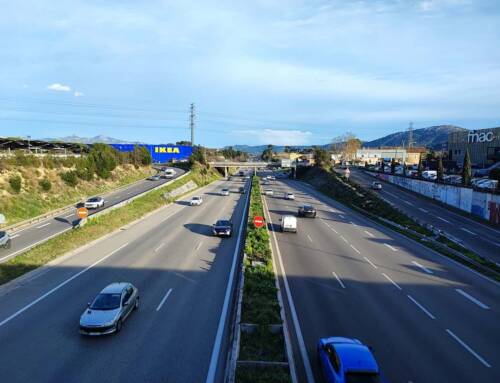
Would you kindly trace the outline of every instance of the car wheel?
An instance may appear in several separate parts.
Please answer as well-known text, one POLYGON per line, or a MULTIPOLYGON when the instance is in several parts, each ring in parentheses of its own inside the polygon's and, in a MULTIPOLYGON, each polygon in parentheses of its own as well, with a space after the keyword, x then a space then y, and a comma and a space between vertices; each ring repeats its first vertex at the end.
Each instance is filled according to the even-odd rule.
POLYGON ((116 326, 116 333, 119 333, 121 331, 122 327, 122 319, 120 319, 122 318, 118 319, 116 326))
POLYGON ((5 247, 6 249, 10 249, 11 247, 11 240, 9 239, 10 240, 6 243, 5 247))
POLYGON ((313 218, 316 218, 316 213, 314 213, 313 218))
POLYGON ((134 309, 135 310, 137 310, 139 307, 139 298, 138 296, 135 302, 134 309))

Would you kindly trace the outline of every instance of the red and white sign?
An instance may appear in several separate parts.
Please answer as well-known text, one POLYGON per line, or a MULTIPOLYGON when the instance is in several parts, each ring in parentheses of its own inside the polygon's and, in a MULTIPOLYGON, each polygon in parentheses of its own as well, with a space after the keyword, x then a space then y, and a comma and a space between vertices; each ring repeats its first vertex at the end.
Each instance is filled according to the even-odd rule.
POLYGON ((258 228, 263 227, 264 225, 264 218, 260 216, 255 216, 253 222, 255 227, 258 228))
POLYGON ((77 216, 82 219, 87 218, 88 216, 88 209, 84 207, 82 207, 77 209, 77 216))

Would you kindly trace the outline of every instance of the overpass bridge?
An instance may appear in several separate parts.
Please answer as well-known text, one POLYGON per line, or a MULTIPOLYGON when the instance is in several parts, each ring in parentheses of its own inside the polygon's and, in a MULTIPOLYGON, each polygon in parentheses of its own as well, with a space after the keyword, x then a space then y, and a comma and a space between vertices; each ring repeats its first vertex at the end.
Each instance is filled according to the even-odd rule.
POLYGON ((261 161, 247 162, 225 161, 214 161, 212 162, 208 162, 210 166, 218 168, 223 168, 225 177, 229 176, 228 175, 228 167, 245 168, 253 168, 255 174, 258 169, 269 167, 270 163, 261 161))

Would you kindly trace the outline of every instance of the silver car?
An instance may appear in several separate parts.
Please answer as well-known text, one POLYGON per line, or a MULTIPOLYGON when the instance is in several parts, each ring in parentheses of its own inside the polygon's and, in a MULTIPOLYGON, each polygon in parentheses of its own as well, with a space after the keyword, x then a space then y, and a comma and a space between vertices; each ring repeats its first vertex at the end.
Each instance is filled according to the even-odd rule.
POLYGON ((80 318, 80 334, 87 335, 102 335, 120 331, 123 324, 132 311, 138 309, 139 305, 139 294, 138 289, 131 284, 126 282, 117 282, 109 285, 102 290, 83 313, 80 318))
POLYGON ((7 249, 11 247, 11 239, 9 235, 6 231, 0 231, 0 248, 5 248, 7 249))

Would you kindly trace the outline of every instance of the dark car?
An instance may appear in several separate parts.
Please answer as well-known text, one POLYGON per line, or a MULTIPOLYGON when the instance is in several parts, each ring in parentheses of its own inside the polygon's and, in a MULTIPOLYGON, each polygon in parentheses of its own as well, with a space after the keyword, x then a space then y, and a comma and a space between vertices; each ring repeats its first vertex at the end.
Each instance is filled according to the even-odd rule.
POLYGON ((300 206, 298 210, 298 216, 300 217, 304 217, 315 218, 316 216, 316 209, 311 205, 302 205, 304 206, 300 206))
POLYGON ((245 194, 245 188, 243 187, 239 187, 239 193, 244 194, 245 194))
POLYGON ((226 236, 231 237, 232 235, 233 229, 233 225, 231 221, 229 220, 218 220, 213 226, 213 234, 216 236, 226 236))

